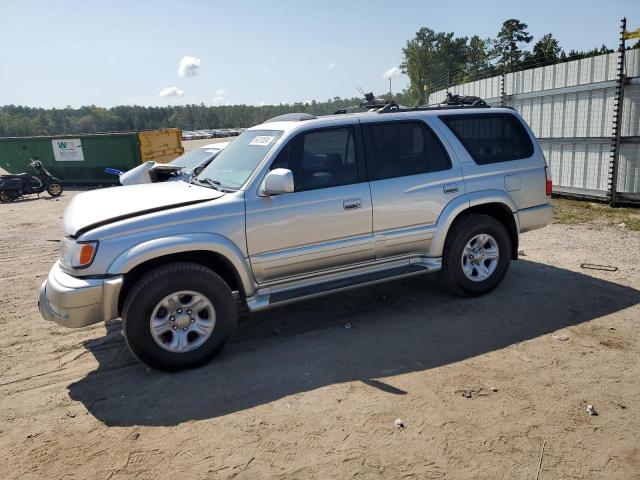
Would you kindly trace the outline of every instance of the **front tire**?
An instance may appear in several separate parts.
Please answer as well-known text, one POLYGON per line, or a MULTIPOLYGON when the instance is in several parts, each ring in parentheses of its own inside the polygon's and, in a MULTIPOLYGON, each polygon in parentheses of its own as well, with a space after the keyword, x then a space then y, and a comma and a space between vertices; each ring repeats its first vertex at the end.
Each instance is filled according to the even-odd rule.
POLYGON ((180 262, 156 268, 143 276, 134 286, 126 298, 122 312, 123 332, 129 349, 140 361, 157 370, 171 371, 197 367, 209 361, 222 351, 228 342, 237 325, 236 302, 230 289, 223 279, 210 269, 194 263, 180 262))
POLYGON ((47 191, 49 195, 53 197, 57 197, 61 195, 63 192, 63 188, 62 184, 56 181, 51 183, 47 186, 47 191))
POLYGON ((481 214, 473 214, 464 216, 455 221, 447 237, 444 251, 441 275, 445 288, 456 295, 469 297, 483 295, 497 287, 504 277, 510 264, 512 245, 510 236, 504 225, 493 217, 481 214))

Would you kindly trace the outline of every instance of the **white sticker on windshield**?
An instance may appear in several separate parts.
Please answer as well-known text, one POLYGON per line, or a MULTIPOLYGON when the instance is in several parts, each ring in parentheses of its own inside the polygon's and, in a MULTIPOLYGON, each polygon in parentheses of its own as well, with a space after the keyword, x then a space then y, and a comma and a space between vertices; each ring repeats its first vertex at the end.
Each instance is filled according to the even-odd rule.
POLYGON ((266 146, 270 144, 275 138, 274 136, 257 136, 248 144, 251 145, 266 146))

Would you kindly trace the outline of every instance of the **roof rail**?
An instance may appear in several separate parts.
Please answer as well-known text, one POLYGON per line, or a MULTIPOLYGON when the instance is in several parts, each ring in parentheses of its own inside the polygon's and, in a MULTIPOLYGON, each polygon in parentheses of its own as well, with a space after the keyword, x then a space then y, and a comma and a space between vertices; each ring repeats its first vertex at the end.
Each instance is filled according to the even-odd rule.
POLYGON ((365 94, 365 100, 358 105, 344 108, 333 113, 336 114, 345 114, 355 109, 367 108, 369 112, 381 113, 389 113, 419 111, 447 109, 468 108, 491 108, 481 97, 471 96, 454 95, 448 92, 446 98, 442 103, 412 107, 401 106, 395 101, 382 98, 375 98, 372 93, 365 94))
POLYGON ((478 108, 488 108, 489 106, 482 98, 475 96, 466 96, 455 94, 455 95, 448 92, 444 101, 439 104, 426 105, 416 108, 435 109, 450 108, 455 107, 478 108))
POLYGON ((302 121, 316 119, 316 116, 308 113, 289 113, 281 115, 269 119, 264 122, 265 123, 284 121, 302 121))

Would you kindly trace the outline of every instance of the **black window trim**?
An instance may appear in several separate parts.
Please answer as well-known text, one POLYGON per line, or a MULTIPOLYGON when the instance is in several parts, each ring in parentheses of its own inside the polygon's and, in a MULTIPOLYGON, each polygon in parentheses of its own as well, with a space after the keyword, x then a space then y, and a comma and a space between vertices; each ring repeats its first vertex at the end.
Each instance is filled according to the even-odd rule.
POLYGON ((363 143, 365 148, 366 158, 366 164, 367 182, 389 180, 397 178, 403 178, 448 171, 453 168, 453 161, 443 141, 434 129, 422 118, 415 118, 413 119, 394 120, 388 121, 366 122, 361 123, 362 127, 391 124, 419 124, 434 136, 449 163, 450 168, 409 175, 404 175, 382 179, 373 179, 372 176, 374 170, 372 163, 373 156, 370 132, 367 128, 362 128, 363 143))
POLYGON ((459 115, 452 114, 438 115, 438 117, 462 145, 469 156, 475 164, 480 166, 487 165, 492 165, 498 163, 528 159, 535 155, 535 147, 530 135, 520 119, 515 115, 504 112, 489 112, 485 113, 478 113, 459 115), (510 118, 519 126, 515 127, 522 132, 528 141, 530 153, 522 156, 493 162, 479 163, 473 155, 469 146, 447 122, 448 119, 459 119, 462 118, 466 119, 489 118, 510 118))
POLYGON ((320 188, 309 190, 295 191, 291 193, 301 193, 309 191, 321 190, 331 188, 337 188, 343 186, 360 184, 368 181, 366 171, 365 158, 365 154, 362 136, 361 128, 359 123, 348 123, 350 124, 335 125, 310 128, 298 132, 281 146, 270 162, 267 170, 267 174, 271 169, 273 164, 278 158, 281 152, 303 135, 325 131, 343 129, 351 129, 353 139, 355 146, 355 158, 357 173, 357 181, 343 185, 320 188))

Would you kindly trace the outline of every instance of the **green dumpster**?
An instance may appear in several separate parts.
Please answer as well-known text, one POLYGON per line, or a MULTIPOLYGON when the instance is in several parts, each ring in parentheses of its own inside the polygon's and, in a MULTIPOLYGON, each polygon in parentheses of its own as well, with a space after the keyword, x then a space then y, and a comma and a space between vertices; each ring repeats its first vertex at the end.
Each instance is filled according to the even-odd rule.
POLYGON ((29 162, 31 158, 38 157, 44 167, 65 184, 84 185, 101 185, 115 184, 119 181, 116 176, 105 173, 105 168, 109 167, 124 171, 128 170, 140 164, 142 160, 154 160, 154 153, 165 161, 180 155, 183 151, 180 141, 180 131, 175 128, 151 132, 159 145, 151 152, 146 149, 141 155, 141 138, 149 138, 150 132, 135 132, 92 134, 81 134, 57 136, 19 137, 0 138, 0 168, 10 173, 30 172, 29 162))

